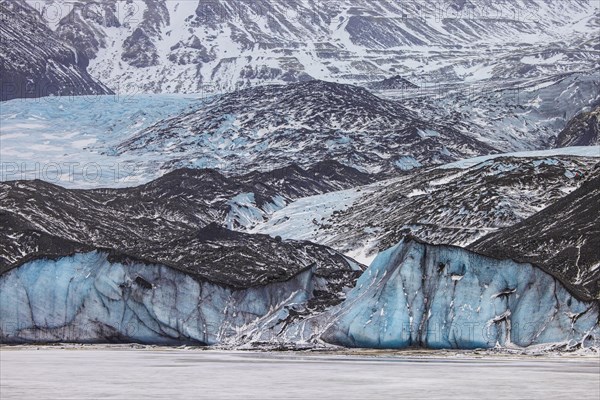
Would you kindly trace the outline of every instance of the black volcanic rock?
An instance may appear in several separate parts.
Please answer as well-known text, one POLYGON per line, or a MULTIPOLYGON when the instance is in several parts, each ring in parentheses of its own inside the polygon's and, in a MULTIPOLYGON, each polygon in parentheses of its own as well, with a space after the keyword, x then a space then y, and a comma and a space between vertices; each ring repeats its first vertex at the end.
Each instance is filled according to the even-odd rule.
POLYGON ((600 299, 600 165, 598 165, 593 175, 579 188, 538 213, 511 227, 484 237, 468 247, 475 251, 499 258, 509 258, 538 265, 559 279, 579 297, 585 300, 600 299))
POLYGON ((225 218, 231 211, 231 199, 242 193, 254 193, 257 208, 268 203, 276 196, 285 199, 292 199, 305 194, 315 194, 361 184, 373 178, 354 170, 332 162, 324 165, 319 165, 308 171, 292 166, 273 173, 251 173, 241 177, 227 177, 214 170, 177 170, 144 185, 123 189, 70 190, 41 180, 0 182, 0 211, 3 223, 0 229, 0 274, 34 258, 46 257, 51 258, 94 249, 110 252, 115 259, 133 259, 170 266, 192 275, 233 286, 262 284, 274 280, 284 280, 310 266, 316 266, 318 274, 329 274, 341 265, 348 271, 352 271, 346 258, 328 248, 308 243, 284 241, 264 235, 250 235, 223 228, 225 218))
POLYGON ((566 127, 560 132, 556 140, 555 147, 582 146, 599 145, 600 121, 600 105, 598 105, 590 111, 580 113, 570 120, 566 127))
POLYGON ((23 1, 17 0, 1 0, 0 9, 2 13, 2 24, 0 24, 0 36, 2 43, 0 50, 0 101, 18 98, 40 97, 54 95, 87 95, 108 94, 112 93, 108 88, 94 80, 86 71, 88 60, 85 55, 74 50, 59 39, 55 35, 44 23, 37 12, 23 1))

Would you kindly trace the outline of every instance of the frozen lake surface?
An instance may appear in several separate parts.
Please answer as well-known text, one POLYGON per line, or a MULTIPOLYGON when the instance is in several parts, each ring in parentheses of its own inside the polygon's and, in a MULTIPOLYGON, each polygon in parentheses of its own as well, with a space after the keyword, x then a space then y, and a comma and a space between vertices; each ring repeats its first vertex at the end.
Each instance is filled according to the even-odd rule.
POLYGON ((346 354, 247 352, 235 352, 180 349, 131 349, 118 347, 100 348, 4 347, 0 352, 1 399, 177 399, 190 398, 223 399, 362 399, 417 398, 436 399, 449 398, 472 399, 494 398, 503 399, 600 399, 600 361, 597 356, 575 357, 560 356, 526 357, 505 355, 477 357, 455 353, 431 353, 425 357, 383 352, 346 354))

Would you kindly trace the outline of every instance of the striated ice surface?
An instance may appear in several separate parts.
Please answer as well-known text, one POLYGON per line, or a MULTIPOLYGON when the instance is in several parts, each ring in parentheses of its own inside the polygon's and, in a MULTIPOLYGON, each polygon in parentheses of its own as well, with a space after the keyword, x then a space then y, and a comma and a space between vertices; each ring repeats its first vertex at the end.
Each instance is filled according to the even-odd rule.
POLYGON ((578 301, 556 279, 535 266, 487 257, 457 247, 427 245, 411 240, 402 242, 380 254, 339 304, 317 310, 312 302, 314 291, 326 290, 326 278, 316 277, 309 268, 289 280, 240 290, 208 282, 200 282, 181 272, 165 266, 111 262, 106 254, 97 251, 53 260, 34 260, 0 276, 1 341, 6 342, 53 341, 95 342, 122 341, 163 344, 190 342, 239 346, 263 344, 303 346, 338 345, 349 347, 388 348, 424 347, 429 348, 463 348, 524 347, 541 345, 594 347, 600 345, 599 304, 578 301))
POLYGON ((43 341, 103 342, 110 341, 129 341, 164 344, 186 342, 199 342, 203 344, 216 344, 229 337, 242 336, 245 326, 289 304, 306 301, 312 291, 312 270, 306 270, 286 282, 240 290, 236 290, 209 282, 200 282, 181 272, 164 266, 133 263, 127 265, 109 262, 105 253, 91 252, 53 260, 35 260, 0 276, 0 293, 1 337, 4 342, 43 341))
POLYGON ((381 253, 359 279, 356 286, 348 295, 347 300, 330 313, 322 338, 328 342, 351 347, 400 348, 415 346, 434 348, 480 348, 517 346, 522 347, 545 343, 562 343, 568 345, 597 345, 600 340, 600 329, 598 325, 598 304, 578 301, 553 277, 536 267, 507 260, 497 260, 451 246, 433 246, 410 241, 403 242, 381 253))
POLYGON ((23 179, 39 179, 70 188, 129 187, 147 182, 160 176, 165 172, 157 169, 155 164, 164 159, 149 155, 131 156, 120 156, 114 150, 119 142, 163 119, 201 105, 204 100, 197 95, 161 95, 65 96, 34 99, 17 99, 3 102, 0 112, 0 182, 23 179))

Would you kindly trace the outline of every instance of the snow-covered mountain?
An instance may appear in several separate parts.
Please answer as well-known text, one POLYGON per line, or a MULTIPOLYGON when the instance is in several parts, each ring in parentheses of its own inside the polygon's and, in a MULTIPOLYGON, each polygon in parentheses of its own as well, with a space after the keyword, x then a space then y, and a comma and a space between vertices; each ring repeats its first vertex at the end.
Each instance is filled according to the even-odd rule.
POLYGON ((48 28, 37 11, 21 0, 1 0, 0 5, 2 16, 2 22, 0 26, 0 102, 16 98, 38 97, 54 95, 68 96, 90 94, 98 95, 112 93, 110 89, 92 78, 86 70, 88 63, 87 57, 60 38, 48 28))
POLYGON ((379 80, 398 74, 419 77, 420 82, 506 78, 517 76, 535 76, 597 67, 599 12, 594 2, 586 0, 532 0, 516 2, 498 2, 489 0, 401 1, 338 0, 325 2, 312 0, 273 1, 261 0, 184 1, 148 0, 105 0, 94 2, 51 0, 41 4, 32 0, 58 36, 91 58, 91 73, 114 90, 123 93, 229 91, 240 86, 279 82, 295 82, 312 78, 350 83, 379 80))

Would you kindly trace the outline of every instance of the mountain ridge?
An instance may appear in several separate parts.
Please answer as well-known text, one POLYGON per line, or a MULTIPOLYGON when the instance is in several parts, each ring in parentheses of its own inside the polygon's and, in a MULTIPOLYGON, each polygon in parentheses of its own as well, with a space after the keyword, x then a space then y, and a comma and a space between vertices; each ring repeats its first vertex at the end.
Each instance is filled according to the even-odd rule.
POLYGON ((164 168, 171 169, 198 165, 213 167, 218 166, 226 172, 235 167, 241 170, 275 168, 292 163, 306 167, 316 162, 332 159, 365 172, 375 173, 411 169, 422 165, 439 164, 467 157, 498 152, 495 148, 456 130, 450 122, 431 122, 406 108, 398 101, 378 97, 361 87, 315 80, 300 83, 254 87, 210 98, 199 108, 167 119, 145 129, 115 147, 115 151, 119 156, 161 153, 166 160, 164 168))
POLYGON ((31 98, 60 95, 65 96, 113 94, 111 90, 91 77, 87 72, 88 62, 87 57, 55 36, 54 32, 47 28, 38 13, 25 2, 20 0, 1 0, 0 5, 3 23, 0 27, 0 36, 2 43, 0 51, 0 102, 18 98, 31 98))
MULTIPOLYGON (((41 7, 44 15, 58 9, 60 18, 49 21, 59 36, 92 59, 92 74, 116 91, 154 93, 189 93, 205 91, 230 91, 241 86, 301 81, 309 78, 339 81, 343 83, 380 80, 397 74, 427 77, 426 81, 446 81, 454 76, 459 80, 486 77, 495 64, 499 70, 509 57, 511 74, 536 74, 559 71, 565 66, 551 62, 555 57, 570 59, 572 67, 595 64, 589 60, 596 38, 592 31, 597 23, 597 9, 588 1, 571 1, 563 5, 552 1, 534 0, 521 4, 498 3, 491 0, 402 2, 387 0, 374 3, 366 0, 338 0, 325 3, 313 0, 279 1, 242 1, 224 0, 219 2, 146 0, 123 3, 111 0, 96 3, 51 1, 41 7)), ((491 73, 506 78, 503 71, 491 73)))

